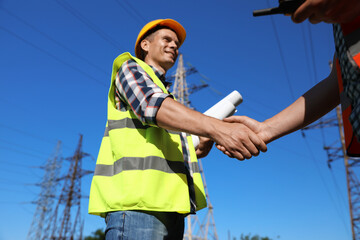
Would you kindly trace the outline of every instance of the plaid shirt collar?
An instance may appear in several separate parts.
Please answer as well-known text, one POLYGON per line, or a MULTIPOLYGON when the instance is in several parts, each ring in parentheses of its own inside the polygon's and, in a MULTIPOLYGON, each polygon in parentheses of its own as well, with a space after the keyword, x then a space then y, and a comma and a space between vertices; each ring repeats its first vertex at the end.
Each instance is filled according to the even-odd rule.
POLYGON ((150 66, 154 72, 155 74, 161 81, 163 83, 166 89, 167 87, 167 90, 170 85, 170 82, 167 82, 165 76, 165 74, 161 71, 159 70, 155 67, 150 65, 150 66))

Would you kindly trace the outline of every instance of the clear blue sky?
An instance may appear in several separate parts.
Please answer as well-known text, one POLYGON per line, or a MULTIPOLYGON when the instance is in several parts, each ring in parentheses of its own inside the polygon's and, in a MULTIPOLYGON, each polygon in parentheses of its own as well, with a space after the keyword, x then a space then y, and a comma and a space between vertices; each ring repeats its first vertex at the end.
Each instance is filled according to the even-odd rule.
MULTIPOLYGON (((193 94, 190 99, 197 110, 203 112, 231 91, 238 90, 245 100, 238 108, 238 115, 246 115, 261 121, 272 116, 287 106, 317 82, 327 76, 334 49, 331 25, 324 24, 312 25, 305 23, 297 25, 284 16, 253 18, 252 10, 278 5, 276 0, 241 1, 237 0, 208 1, 120 0, 95 1, 17 0, 1 0, 0 5, 0 101, 0 213, 0 240, 25 239, 35 211, 35 205, 29 203, 36 200, 39 188, 32 185, 40 181, 44 172, 37 167, 43 165, 53 152, 58 140, 63 142, 62 155, 66 157, 73 155, 80 134, 84 135, 83 150, 96 158, 105 124, 107 94, 113 58, 125 51, 134 52, 134 42, 141 27, 148 21, 160 18, 172 18, 182 23, 187 31, 187 38, 181 49, 185 63, 194 66, 202 74, 194 74, 188 77, 189 84, 200 84, 204 78, 210 86, 193 94)), ((351 235, 344 166, 342 161, 336 161, 328 169, 326 153, 323 149, 324 144, 331 145, 339 139, 338 130, 334 129, 305 131, 306 137, 297 132, 269 144, 267 153, 243 162, 230 159, 214 148, 203 162, 210 198, 213 205, 216 227, 220 239, 227 239, 229 230, 234 237, 249 233, 287 240, 351 239, 351 235)), ((84 236, 105 225, 100 217, 87 215, 87 199, 81 203, 85 221, 84 236)), ((83 194, 88 196, 91 177, 83 177, 83 194)), ((83 168, 93 170, 96 162, 90 158, 84 158, 83 168)), ((175 66, 168 74, 175 73, 175 66)))

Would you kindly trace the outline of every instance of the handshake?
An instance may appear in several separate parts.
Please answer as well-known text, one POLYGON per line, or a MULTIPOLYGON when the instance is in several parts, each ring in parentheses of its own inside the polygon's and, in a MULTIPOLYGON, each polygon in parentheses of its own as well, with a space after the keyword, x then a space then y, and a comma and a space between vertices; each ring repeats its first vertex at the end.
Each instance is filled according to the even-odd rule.
MULTIPOLYGON (((266 125, 245 116, 235 116, 229 117, 236 112, 236 106, 242 102, 242 96, 236 91, 233 92, 220 101, 203 114, 220 120, 227 124, 227 131, 219 134, 221 140, 219 141, 215 140, 217 148, 229 157, 241 160, 247 159, 259 155, 260 151, 265 152, 267 149, 266 144, 271 140, 263 130, 266 125)), ((197 148, 197 157, 204 157, 210 151, 213 141, 207 138, 192 135, 194 147, 197 148)), ((221 132, 221 126, 217 131, 221 132)))

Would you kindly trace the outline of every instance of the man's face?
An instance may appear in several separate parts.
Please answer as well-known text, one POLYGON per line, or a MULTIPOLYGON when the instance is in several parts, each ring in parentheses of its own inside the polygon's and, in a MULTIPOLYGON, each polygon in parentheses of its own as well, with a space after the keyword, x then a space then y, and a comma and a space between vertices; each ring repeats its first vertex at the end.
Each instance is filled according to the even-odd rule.
POLYGON ((148 42, 142 46, 144 50, 148 52, 145 58, 145 62, 158 68, 162 68, 165 72, 169 69, 174 65, 178 55, 178 51, 179 41, 177 36, 175 32, 169 29, 161 29, 157 31, 153 35, 149 40, 143 40, 148 42))

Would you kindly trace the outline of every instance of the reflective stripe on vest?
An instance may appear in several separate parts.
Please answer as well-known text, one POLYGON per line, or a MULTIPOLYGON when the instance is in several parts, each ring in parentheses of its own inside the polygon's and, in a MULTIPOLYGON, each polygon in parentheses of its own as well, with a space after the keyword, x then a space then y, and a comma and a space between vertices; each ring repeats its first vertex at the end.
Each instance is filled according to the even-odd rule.
MULTIPOLYGON (((154 126, 143 125, 131 110, 125 111, 117 110, 115 104, 115 77, 123 62, 130 59, 135 60, 150 76, 154 82, 166 93, 168 92, 149 65, 125 52, 114 60, 112 77, 108 97, 108 119, 97 159, 95 171, 91 186, 89 202, 89 213, 102 216, 108 211, 131 210, 158 211, 186 213, 190 212, 189 181, 182 151, 182 145, 179 133, 167 130, 154 126)), ((193 174, 193 186, 196 202, 196 210, 206 207, 205 193, 196 157, 195 151, 192 147, 189 152, 191 161, 189 165, 190 170, 193 174)), ((192 146, 192 138, 186 137, 188 144, 192 146)))
MULTIPOLYGON (((103 176, 112 176, 118 174, 123 171, 132 170, 157 170, 168 173, 180 173, 185 174, 184 163, 182 162, 169 161, 163 158, 155 156, 149 156, 144 158, 134 157, 125 157, 117 161, 112 165, 97 164, 95 170, 94 175, 103 176)), ((192 169, 195 173, 199 173, 199 167, 197 163, 193 162, 192 165, 192 169)))
POLYGON ((109 136, 109 131, 115 129, 127 128, 142 129, 146 129, 150 126, 144 126, 141 122, 141 121, 137 119, 125 118, 126 119, 114 120, 108 120, 108 125, 106 128, 104 136, 109 136))

